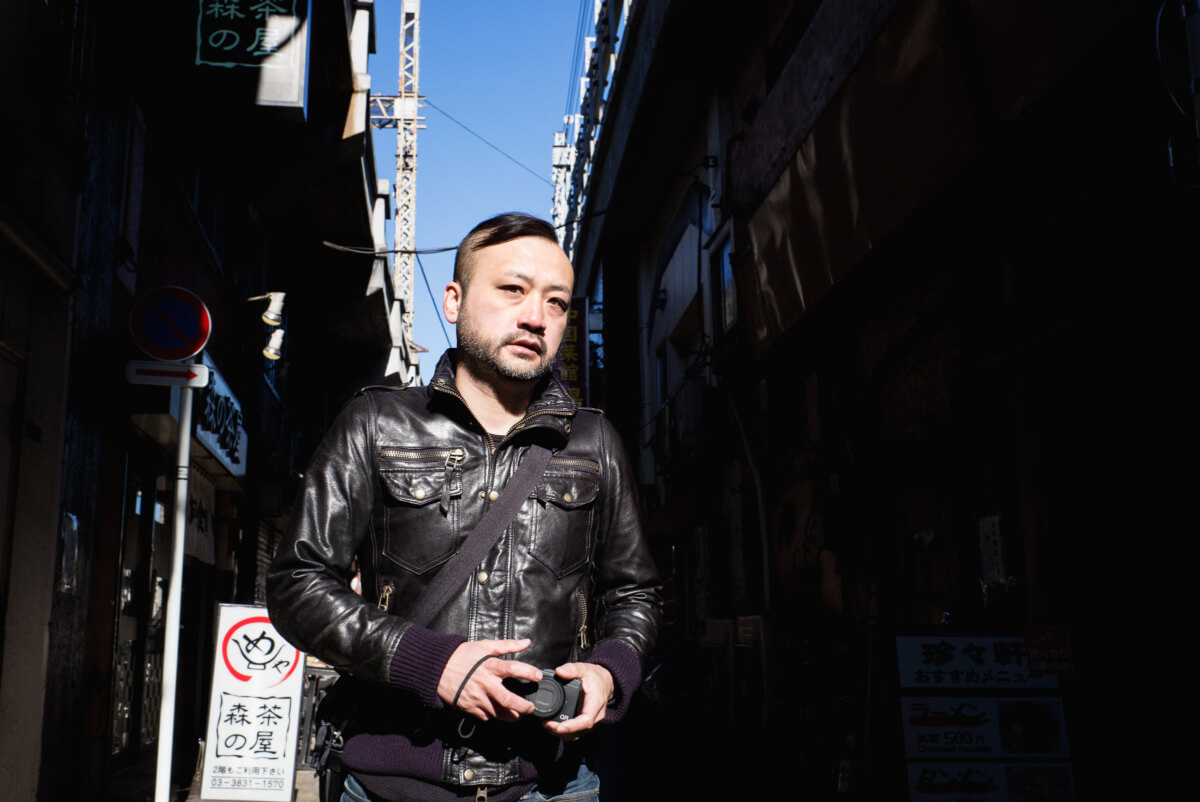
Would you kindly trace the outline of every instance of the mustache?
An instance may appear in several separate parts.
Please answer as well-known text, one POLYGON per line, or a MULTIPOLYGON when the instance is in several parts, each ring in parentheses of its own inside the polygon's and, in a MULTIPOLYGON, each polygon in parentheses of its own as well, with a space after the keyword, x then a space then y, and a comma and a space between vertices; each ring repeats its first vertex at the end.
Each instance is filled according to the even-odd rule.
POLYGON ((542 336, 529 332, 520 332, 507 336, 501 344, 501 346, 515 343, 521 341, 532 341, 536 343, 539 353, 544 354, 546 350, 545 342, 542 336))

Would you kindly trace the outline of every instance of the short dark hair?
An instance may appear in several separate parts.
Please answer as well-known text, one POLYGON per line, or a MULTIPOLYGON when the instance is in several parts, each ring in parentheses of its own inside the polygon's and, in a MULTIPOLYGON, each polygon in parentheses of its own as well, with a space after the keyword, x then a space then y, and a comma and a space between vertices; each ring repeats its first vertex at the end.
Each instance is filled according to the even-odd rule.
POLYGON ((554 227, 547 221, 525 213, 509 212, 492 217, 478 224, 463 238, 456 251, 453 280, 458 283, 465 291, 471 277, 473 265, 472 254, 482 249, 523 237, 538 237, 559 244, 554 227))

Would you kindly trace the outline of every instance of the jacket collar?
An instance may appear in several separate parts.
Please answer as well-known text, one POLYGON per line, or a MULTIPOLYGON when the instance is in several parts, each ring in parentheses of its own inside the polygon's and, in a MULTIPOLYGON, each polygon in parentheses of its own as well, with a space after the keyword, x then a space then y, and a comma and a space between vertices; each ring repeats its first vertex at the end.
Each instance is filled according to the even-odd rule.
MULTIPOLYGON (((540 381, 523 419, 529 427, 538 426, 551 428, 566 437, 570 431, 570 422, 577 409, 577 405, 563 386, 552 374, 540 381)), ((451 348, 445 351, 439 360, 429 385, 431 396, 445 395, 441 390, 447 390, 461 401, 462 397, 455 383, 455 368, 458 350, 451 348)))

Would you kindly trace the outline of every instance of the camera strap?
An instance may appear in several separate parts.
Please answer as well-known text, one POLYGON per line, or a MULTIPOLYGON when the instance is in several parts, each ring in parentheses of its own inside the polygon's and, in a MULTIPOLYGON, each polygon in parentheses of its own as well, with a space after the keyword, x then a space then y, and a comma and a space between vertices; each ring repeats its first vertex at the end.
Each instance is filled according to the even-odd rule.
POLYGON ((425 627, 436 613, 441 610, 467 579, 468 574, 484 559, 535 487, 549 463, 552 453, 541 445, 531 445, 498 499, 491 506, 460 548, 425 588, 408 616, 411 621, 425 627))

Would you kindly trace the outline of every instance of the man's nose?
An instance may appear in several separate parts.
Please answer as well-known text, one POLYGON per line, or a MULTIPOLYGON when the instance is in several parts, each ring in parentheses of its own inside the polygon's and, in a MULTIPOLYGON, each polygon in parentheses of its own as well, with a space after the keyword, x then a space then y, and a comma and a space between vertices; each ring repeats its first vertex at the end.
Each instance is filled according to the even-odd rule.
POLYGON ((521 306, 518 322, 519 327, 540 334, 544 332, 545 324, 544 302, 534 293, 530 293, 525 299, 521 306))

